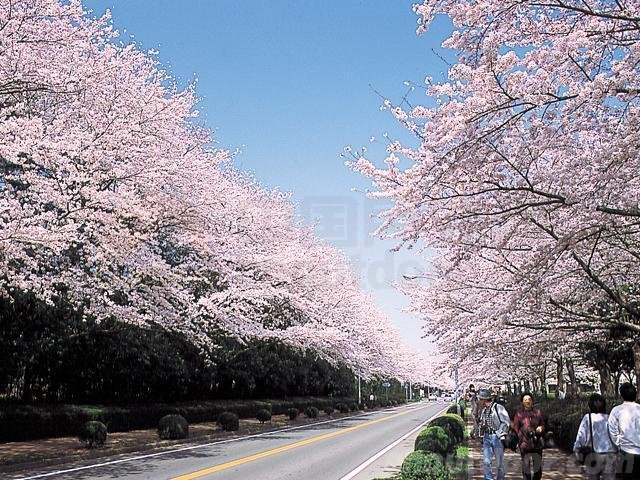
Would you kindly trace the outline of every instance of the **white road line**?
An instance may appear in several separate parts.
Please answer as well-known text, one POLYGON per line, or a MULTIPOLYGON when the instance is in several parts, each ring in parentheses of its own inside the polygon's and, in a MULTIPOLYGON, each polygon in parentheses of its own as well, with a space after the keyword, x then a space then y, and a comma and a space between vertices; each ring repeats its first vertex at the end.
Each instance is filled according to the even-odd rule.
MULTIPOLYGON (((366 412, 354 415, 302 425, 241 437, 202 444, 195 445, 148 454, 142 455, 116 460, 56 471, 27 477, 20 477, 14 480, 30 480, 95 468, 160 456, 179 452, 204 448, 216 445, 234 442, 250 438, 256 438, 299 429, 315 425, 320 425, 333 422, 365 416, 380 412, 380 411, 374 412, 366 412)), ((386 410, 395 410, 395 408, 386 410)))
POLYGON ((411 435, 420 429, 437 416, 448 409, 448 406, 438 412, 428 419, 380 451, 347 474, 338 480, 350 480, 353 478, 378 459, 411 435))

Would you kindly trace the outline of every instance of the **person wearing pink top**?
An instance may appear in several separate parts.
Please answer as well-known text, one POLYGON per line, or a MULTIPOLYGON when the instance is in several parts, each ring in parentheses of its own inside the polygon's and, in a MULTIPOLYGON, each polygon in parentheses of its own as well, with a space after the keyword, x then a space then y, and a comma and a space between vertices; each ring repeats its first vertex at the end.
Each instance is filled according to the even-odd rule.
POLYGON ((522 409, 518 410, 515 415, 513 421, 513 428, 517 432, 519 439, 519 448, 521 455, 523 480, 540 480, 542 476, 542 451, 544 447, 544 436, 545 425, 542 413, 538 408, 534 408, 533 394, 526 392, 521 395, 522 409))

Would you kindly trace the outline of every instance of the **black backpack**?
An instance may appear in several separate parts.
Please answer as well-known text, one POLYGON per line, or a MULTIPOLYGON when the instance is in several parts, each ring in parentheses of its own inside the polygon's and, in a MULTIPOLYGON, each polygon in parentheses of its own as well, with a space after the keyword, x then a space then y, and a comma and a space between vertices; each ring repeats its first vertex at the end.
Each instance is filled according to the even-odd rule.
MULTIPOLYGON (((519 442, 518 435, 514 429, 509 424, 507 432, 505 436, 501 441, 505 449, 509 449, 515 452, 517 449, 519 442)), ((495 408, 495 402, 503 406, 505 405, 497 400, 495 400, 493 408, 495 408)), ((499 398, 504 402, 504 397, 499 398)), ((496 411, 497 414, 497 408, 496 411)))

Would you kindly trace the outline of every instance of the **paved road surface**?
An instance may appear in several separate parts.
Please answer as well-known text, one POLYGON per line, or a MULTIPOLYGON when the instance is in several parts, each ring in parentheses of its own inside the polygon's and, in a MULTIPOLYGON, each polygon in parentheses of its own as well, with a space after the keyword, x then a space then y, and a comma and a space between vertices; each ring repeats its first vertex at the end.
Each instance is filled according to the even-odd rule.
POLYGON ((350 480, 356 478, 356 469, 388 446, 443 410, 443 404, 421 403, 292 428, 245 438, 202 445, 195 445, 177 450, 144 455, 111 463, 106 459, 95 465, 79 465, 67 467, 63 470, 59 467, 8 477, 13 479, 92 480, 122 479, 133 480, 190 480, 194 479, 211 480, 303 480, 350 480))

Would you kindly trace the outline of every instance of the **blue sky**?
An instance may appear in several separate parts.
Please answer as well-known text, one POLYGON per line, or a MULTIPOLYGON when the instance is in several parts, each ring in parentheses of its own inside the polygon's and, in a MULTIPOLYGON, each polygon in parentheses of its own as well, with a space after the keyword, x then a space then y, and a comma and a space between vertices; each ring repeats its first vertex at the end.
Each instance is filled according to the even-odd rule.
MULTIPOLYGON (((247 3, 234 0, 84 0, 85 7, 100 16, 108 7, 124 41, 131 35, 143 49, 156 49, 165 68, 184 85, 197 77, 201 116, 223 149, 240 150, 235 163, 240 169, 252 171, 264 185, 292 192, 306 221, 319 221, 317 233, 346 252, 362 279, 363 287, 373 292, 379 306, 388 313, 410 345, 428 350, 428 342, 420 340, 419 321, 400 311, 407 303, 389 284, 421 268, 420 261, 409 252, 389 253, 392 243, 368 237, 376 224, 367 217, 383 206, 363 198, 368 182, 344 166, 343 148, 368 148, 371 160, 384 160, 385 131, 392 138, 408 138, 387 111, 380 111, 382 101, 377 92, 397 103, 407 91, 405 80, 421 84, 426 76, 442 78, 448 66, 433 51, 443 54, 439 46, 451 27, 442 20, 426 35, 416 36, 417 18, 411 8, 413 1, 367 0, 314 2, 307 0, 272 0, 247 3)), ((410 97, 414 104, 428 101, 418 88, 410 97)))

